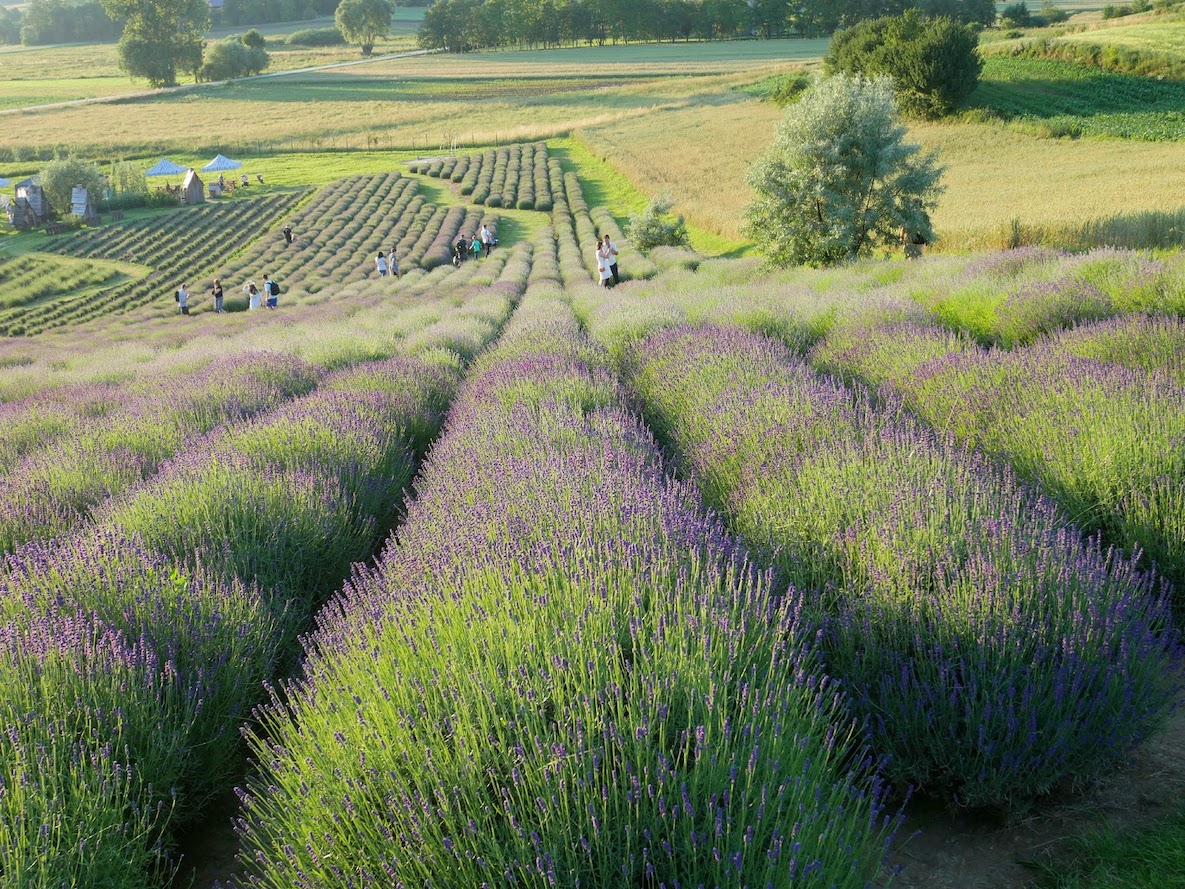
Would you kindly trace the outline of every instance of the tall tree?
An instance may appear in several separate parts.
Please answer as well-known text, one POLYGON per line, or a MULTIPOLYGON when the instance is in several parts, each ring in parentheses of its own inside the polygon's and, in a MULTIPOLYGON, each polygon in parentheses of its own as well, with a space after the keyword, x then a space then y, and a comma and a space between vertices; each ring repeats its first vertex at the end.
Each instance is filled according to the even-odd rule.
POLYGON ((363 56, 370 56, 376 41, 389 33, 394 8, 389 0, 342 0, 335 14, 336 27, 348 41, 359 45, 363 56))
POLYGON ((197 71, 201 66, 202 39, 209 26, 209 8, 206 0, 102 0, 103 7, 112 19, 124 21, 124 32, 119 44, 119 63, 122 70, 134 77, 143 77, 154 87, 176 85, 178 71, 197 71))
POLYGON ((934 154, 922 154, 918 146, 904 143, 905 129, 899 122, 892 84, 886 77, 870 80, 840 74, 819 82, 786 112, 771 146, 750 170, 748 180, 758 196, 747 212, 746 230, 774 265, 831 265, 867 254, 878 245, 896 242, 902 230, 928 241, 934 237, 928 212, 940 191, 938 183, 941 173, 934 154))

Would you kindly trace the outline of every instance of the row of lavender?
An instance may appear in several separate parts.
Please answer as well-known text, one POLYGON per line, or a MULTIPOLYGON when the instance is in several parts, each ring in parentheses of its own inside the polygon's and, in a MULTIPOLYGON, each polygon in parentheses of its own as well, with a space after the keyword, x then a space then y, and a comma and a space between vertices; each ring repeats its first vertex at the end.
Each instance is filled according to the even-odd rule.
POLYGON ((249 740, 261 773, 243 793, 242 858, 249 885, 275 887, 550 885, 612 886, 783 885, 865 887, 880 871, 893 824, 881 814, 879 793, 833 684, 819 672, 795 594, 778 597, 687 487, 665 476, 655 442, 626 407, 625 394, 564 304, 533 289, 499 346, 462 390, 442 438, 428 458, 400 538, 322 614, 308 648, 304 678, 279 690, 249 740))
POLYGON ((260 221, 281 217, 308 194, 303 191, 268 196, 254 201, 163 212, 118 224, 51 237, 46 249, 63 255, 102 258, 145 265, 154 271, 147 279, 138 278, 81 298, 65 298, 29 304, 0 316, 0 335, 31 335, 105 314, 125 312, 172 292, 181 281, 201 271, 209 256, 232 255, 260 234, 260 221))
POLYGON ((1069 327, 1131 313, 1185 316, 1185 279, 1180 262, 1155 258, 1142 252, 1098 249, 1074 256, 1044 248, 1026 248, 975 259, 953 275, 940 266, 937 275, 920 274, 905 291, 928 310, 933 320, 971 336, 983 345, 1010 348, 1026 345, 1041 336, 1069 327))
POLYGON ((272 409, 286 399, 309 393, 317 384, 322 373, 304 361, 271 354, 247 352, 213 364, 183 378, 164 381, 81 385, 0 405, 5 422, 0 432, 0 553, 9 552, 25 541, 63 534, 84 520, 98 503, 153 475, 161 464, 188 446, 195 447, 197 438, 220 424, 240 421, 272 409))
MULTIPOLYGON (((1043 328, 1055 331, 1022 348, 986 350, 968 335, 938 325, 920 300, 954 282, 998 281, 1035 266, 1029 250, 967 262, 964 258, 910 266, 874 264, 842 272, 797 272, 781 279, 761 274, 756 266, 715 261, 702 264, 696 273, 674 272, 653 284, 634 285, 614 296, 586 290, 577 298, 581 314, 618 358, 654 328, 707 321, 738 325, 779 338, 821 370, 896 392, 910 409, 940 431, 952 433, 967 444, 1010 461, 1024 479, 1037 481, 1079 525, 1134 553, 1139 551, 1181 590, 1185 581, 1185 461, 1179 444, 1185 436, 1185 322, 1176 317, 1136 313, 1064 330, 1055 323, 1061 298, 1052 290, 1027 290, 1029 341, 1043 328)), ((1110 251, 1075 259, 1047 257, 1036 264, 1044 275, 1072 275, 1088 270, 1097 281, 1110 281, 1116 293, 1137 293, 1134 281, 1147 272, 1147 257, 1110 251)), ((1152 291, 1168 292, 1163 281, 1152 291)))
POLYGON ((847 689, 891 778, 970 805, 1005 805, 1048 792, 1061 783, 1089 776, 1113 764, 1161 722, 1172 702, 1179 656, 1163 591, 1129 561, 1086 540, 1050 501, 1025 490, 1010 473, 926 430, 890 400, 879 404, 821 378, 778 343, 740 330, 710 327, 662 331, 644 340, 630 357, 630 377, 660 435, 732 525, 788 582, 816 592, 812 601, 828 620, 823 652, 829 672, 847 689))
MULTIPOLYGON (((354 563, 372 553, 394 523, 416 459, 434 435, 460 378, 457 359, 437 350, 424 359, 399 357, 326 376, 318 390, 255 419, 219 427, 167 464, 159 476, 106 503, 95 523, 62 540, 19 548, 0 572, 0 680, 6 692, 0 702, 0 874, 13 885, 140 887, 168 882, 175 868, 168 851, 177 829, 199 817, 210 795, 225 790, 241 756, 238 725, 263 695, 263 682, 295 656, 295 641, 315 606, 339 585, 354 563)), ((512 301, 503 295, 503 320, 512 301)))
POLYGON ((1107 539, 1135 553, 1139 551, 1181 590, 1185 590, 1185 395, 1185 325, 1180 320, 1131 317, 1068 331, 1015 351, 984 350, 941 329, 912 322, 839 325, 813 353, 815 366, 897 393, 909 408, 932 425, 990 454, 1006 458, 1023 477, 1036 480, 1080 525, 1103 531, 1107 539))

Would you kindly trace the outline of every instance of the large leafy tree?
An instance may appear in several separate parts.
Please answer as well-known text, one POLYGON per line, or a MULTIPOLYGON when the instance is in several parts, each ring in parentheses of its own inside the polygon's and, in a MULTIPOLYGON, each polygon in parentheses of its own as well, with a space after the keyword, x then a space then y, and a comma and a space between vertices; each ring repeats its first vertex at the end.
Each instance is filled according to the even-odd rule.
POLYGON ((145 78, 154 87, 176 85, 178 72, 196 72, 201 66, 202 39, 209 26, 209 8, 206 0, 102 0, 104 9, 112 19, 124 21, 124 30, 119 45, 120 68, 131 76, 145 78))
POLYGON ((902 109, 910 114, 927 118, 936 118, 953 112, 977 87, 982 64, 978 51, 978 37, 973 26, 960 24, 948 18, 929 19, 914 9, 901 16, 884 17, 864 22, 835 34, 825 61, 826 71, 870 76, 883 75, 893 78, 902 109))
POLYGON ((102 193, 107 184, 106 178, 96 165, 74 158, 53 160, 40 172, 40 180, 45 196, 54 210, 61 214, 70 212, 73 187, 78 186, 86 188, 92 201, 97 201, 102 197, 102 193))
POLYGON ((940 169, 934 153, 923 154, 918 146, 904 143, 905 128, 900 124, 892 84, 887 78, 867 79, 857 76, 837 75, 818 82, 787 110, 769 150, 752 166, 747 180, 758 196, 747 212, 746 230, 774 265, 830 265, 868 254, 877 246, 897 242, 903 229, 911 238, 934 239, 929 213, 939 192, 940 169))
POLYGON ((335 14, 336 27, 349 42, 359 44, 363 56, 370 56, 376 42, 388 34, 394 10, 390 0, 342 0, 335 14))

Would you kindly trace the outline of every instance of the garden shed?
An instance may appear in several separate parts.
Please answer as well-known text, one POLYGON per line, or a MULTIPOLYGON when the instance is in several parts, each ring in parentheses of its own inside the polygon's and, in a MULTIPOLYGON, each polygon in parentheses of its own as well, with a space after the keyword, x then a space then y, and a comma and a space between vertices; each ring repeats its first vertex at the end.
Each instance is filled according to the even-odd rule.
POLYGON ((93 225, 98 223, 99 219, 94 203, 89 194, 88 189, 76 186, 72 189, 71 204, 71 214, 82 218, 87 225, 93 225))
POLYGON ((193 168, 190 168, 187 172, 182 185, 182 199, 183 203, 194 204, 205 202, 205 195, 204 186, 202 181, 193 168))
POLYGON ((16 228, 24 230, 33 229, 50 217, 50 208, 40 184, 28 179, 16 185, 16 200, 9 212, 10 221, 16 228))

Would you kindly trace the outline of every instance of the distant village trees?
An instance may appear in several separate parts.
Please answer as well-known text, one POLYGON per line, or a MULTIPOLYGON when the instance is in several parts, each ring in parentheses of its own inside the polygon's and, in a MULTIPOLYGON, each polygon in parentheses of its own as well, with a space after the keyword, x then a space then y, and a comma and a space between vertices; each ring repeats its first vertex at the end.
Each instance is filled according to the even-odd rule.
POLYGON ((925 16, 944 16, 960 23, 992 24, 996 18, 993 0, 439 0, 427 9, 419 35, 420 46, 460 52, 499 47, 526 46, 554 46, 587 43, 753 37, 822 36, 865 20, 916 8, 925 16))

